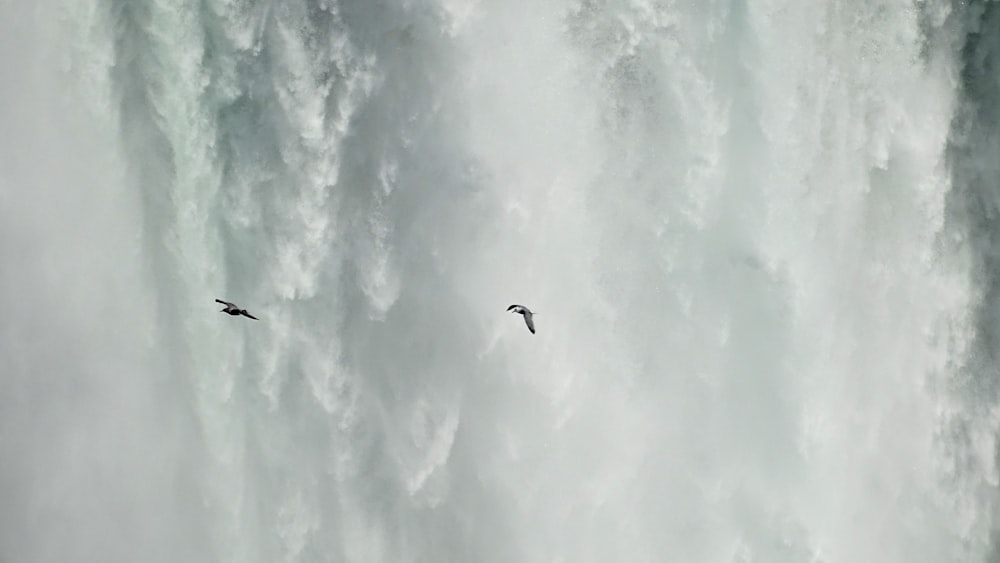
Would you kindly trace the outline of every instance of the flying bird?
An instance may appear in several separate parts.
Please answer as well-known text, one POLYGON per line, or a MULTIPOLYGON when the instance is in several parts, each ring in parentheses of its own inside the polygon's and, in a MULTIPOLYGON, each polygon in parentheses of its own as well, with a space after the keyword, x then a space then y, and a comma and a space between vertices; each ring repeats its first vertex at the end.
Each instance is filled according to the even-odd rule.
POLYGON ((224 309, 220 310, 220 312, 224 312, 230 314, 228 315, 237 316, 241 315, 256 320, 260 320, 248 313, 247 310, 239 308, 238 306, 232 303, 218 299, 215 299, 216 302, 225 305, 224 309))
POLYGON ((508 307, 506 311, 516 313, 522 315, 529 330, 533 335, 535 332, 533 321, 533 313, 526 307, 521 305, 513 304, 508 307))

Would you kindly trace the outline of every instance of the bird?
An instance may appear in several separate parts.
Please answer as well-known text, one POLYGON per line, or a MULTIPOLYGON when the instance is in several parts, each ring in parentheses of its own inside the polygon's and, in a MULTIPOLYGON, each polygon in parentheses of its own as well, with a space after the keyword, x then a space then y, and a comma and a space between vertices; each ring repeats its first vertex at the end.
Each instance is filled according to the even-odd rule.
POLYGON ((232 303, 218 299, 215 299, 216 302, 225 305, 224 309, 220 310, 220 312, 224 312, 236 317, 240 315, 245 316, 254 320, 260 320, 248 313, 247 310, 239 308, 238 306, 232 303))
POLYGON ((526 307, 522 305, 515 304, 508 306, 507 311, 516 313, 522 315, 529 330, 533 334, 535 334, 535 330, 533 320, 533 313, 526 307))

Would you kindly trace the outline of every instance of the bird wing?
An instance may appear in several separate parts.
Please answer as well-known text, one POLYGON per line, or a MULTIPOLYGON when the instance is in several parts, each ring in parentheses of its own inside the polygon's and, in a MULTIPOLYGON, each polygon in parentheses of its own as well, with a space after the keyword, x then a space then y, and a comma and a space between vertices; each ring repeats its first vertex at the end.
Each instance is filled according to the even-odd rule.
POLYGON ((218 304, 219 303, 232 307, 234 307, 236 306, 232 303, 218 299, 217 297, 215 300, 218 304))
POLYGON ((260 320, 258 319, 247 312, 246 311, 242 311, 241 314, 254 320, 260 320))
POLYGON ((529 330, 532 334, 535 334, 535 330, 532 315, 531 313, 526 313, 523 315, 527 326, 529 330))

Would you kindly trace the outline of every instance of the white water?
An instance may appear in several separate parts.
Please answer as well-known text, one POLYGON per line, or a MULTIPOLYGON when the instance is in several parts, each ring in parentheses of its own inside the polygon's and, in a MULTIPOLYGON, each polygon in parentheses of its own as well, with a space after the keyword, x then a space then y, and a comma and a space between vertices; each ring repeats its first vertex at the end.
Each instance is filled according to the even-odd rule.
POLYGON ((971 399, 970 375, 980 301, 973 248, 947 202, 955 187, 946 153, 959 98, 960 32, 946 2, 468 0, 307 2, 47 0, 36 5, 0 1, 0 116, 5 130, 0 158, 0 561, 547 561, 929 562, 990 560, 996 507, 996 406, 971 399), (256 323, 217 314, 213 298, 229 298, 262 318, 256 323), (536 336, 504 308, 515 301, 538 311, 536 336))

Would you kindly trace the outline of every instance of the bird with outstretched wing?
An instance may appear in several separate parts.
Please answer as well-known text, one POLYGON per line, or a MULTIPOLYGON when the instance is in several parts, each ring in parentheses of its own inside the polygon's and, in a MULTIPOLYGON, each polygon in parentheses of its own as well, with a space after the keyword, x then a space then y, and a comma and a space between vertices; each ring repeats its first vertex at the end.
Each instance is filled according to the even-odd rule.
POLYGON ((255 320, 259 320, 244 309, 242 309, 233 303, 216 298, 215 302, 225 305, 225 309, 220 310, 220 312, 224 312, 232 316, 239 316, 241 315, 255 320))
POLYGON ((533 321, 533 313, 526 307, 522 305, 514 304, 507 308, 507 312, 513 312, 522 315, 529 330, 532 334, 535 334, 535 329, 533 321))

